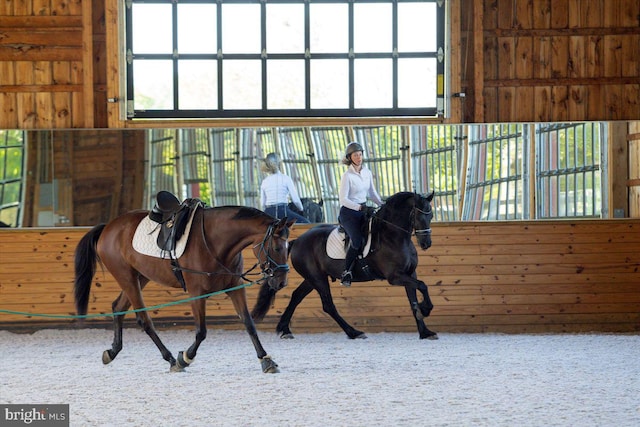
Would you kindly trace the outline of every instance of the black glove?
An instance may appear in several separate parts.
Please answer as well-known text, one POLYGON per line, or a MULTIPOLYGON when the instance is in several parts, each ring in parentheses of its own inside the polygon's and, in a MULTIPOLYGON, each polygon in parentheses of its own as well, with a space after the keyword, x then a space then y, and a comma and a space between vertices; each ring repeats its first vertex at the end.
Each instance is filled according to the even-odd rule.
POLYGON ((365 218, 369 219, 370 218, 375 214, 376 210, 377 209, 371 206, 362 206, 362 209, 361 209, 364 214, 365 218))

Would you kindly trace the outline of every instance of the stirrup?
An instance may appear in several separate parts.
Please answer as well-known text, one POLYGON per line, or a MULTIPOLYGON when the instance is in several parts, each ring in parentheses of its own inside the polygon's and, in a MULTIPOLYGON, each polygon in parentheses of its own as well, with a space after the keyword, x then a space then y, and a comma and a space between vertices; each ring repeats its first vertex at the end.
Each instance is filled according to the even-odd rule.
POLYGON ((345 271, 342 273, 341 280, 341 285, 345 287, 349 287, 351 286, 352 278, 352 272, 350 271, 345 271))

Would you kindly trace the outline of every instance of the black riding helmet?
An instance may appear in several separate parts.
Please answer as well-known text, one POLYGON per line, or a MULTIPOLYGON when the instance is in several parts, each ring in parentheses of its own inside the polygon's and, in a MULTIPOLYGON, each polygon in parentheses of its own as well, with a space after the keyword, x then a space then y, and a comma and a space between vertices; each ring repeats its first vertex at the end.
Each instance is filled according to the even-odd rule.
POLYGON ((345 158, 349 163, 351 160, 351 156, 354 152, 361 151, 359 152, 364 152, 364 150, 361 144, 355 141, 348 144, 345 151, 345 158))

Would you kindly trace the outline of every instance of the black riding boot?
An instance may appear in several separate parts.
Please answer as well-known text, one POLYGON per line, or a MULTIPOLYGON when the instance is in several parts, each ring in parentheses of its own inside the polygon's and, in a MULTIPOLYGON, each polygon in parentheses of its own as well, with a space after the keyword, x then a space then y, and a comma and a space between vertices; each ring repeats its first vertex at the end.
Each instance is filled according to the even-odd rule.
POLYGON ((341 281, 341 285, 347 287, 351 286, 352 276, 352 269, 356 259, 359 253, 359 250, 354 248, 350 246, 347 252, 345 262, 345 269, 342 274, 341 281))

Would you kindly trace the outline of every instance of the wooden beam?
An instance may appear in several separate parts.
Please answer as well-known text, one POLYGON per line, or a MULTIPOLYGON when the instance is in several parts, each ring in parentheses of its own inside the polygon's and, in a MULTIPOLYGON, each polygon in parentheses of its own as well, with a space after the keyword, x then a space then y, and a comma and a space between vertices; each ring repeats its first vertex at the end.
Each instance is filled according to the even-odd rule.
POLYGON ((473 3, 473 55, 474 68, 473 79, 473 97, 474 101, 473 112, 474 121, 478 123, 484 122, 484 41, 483 23, 484 13, 483 5, 484 1, 480 0, 474 0, 473 3))
POLYGON ((94 126, 94 103, 93 72, 93 26, 92 1, 82 1, 82 53, 83 75, 83 95, 82 99, 84 119, 84 127, 91 128, 94 126))

